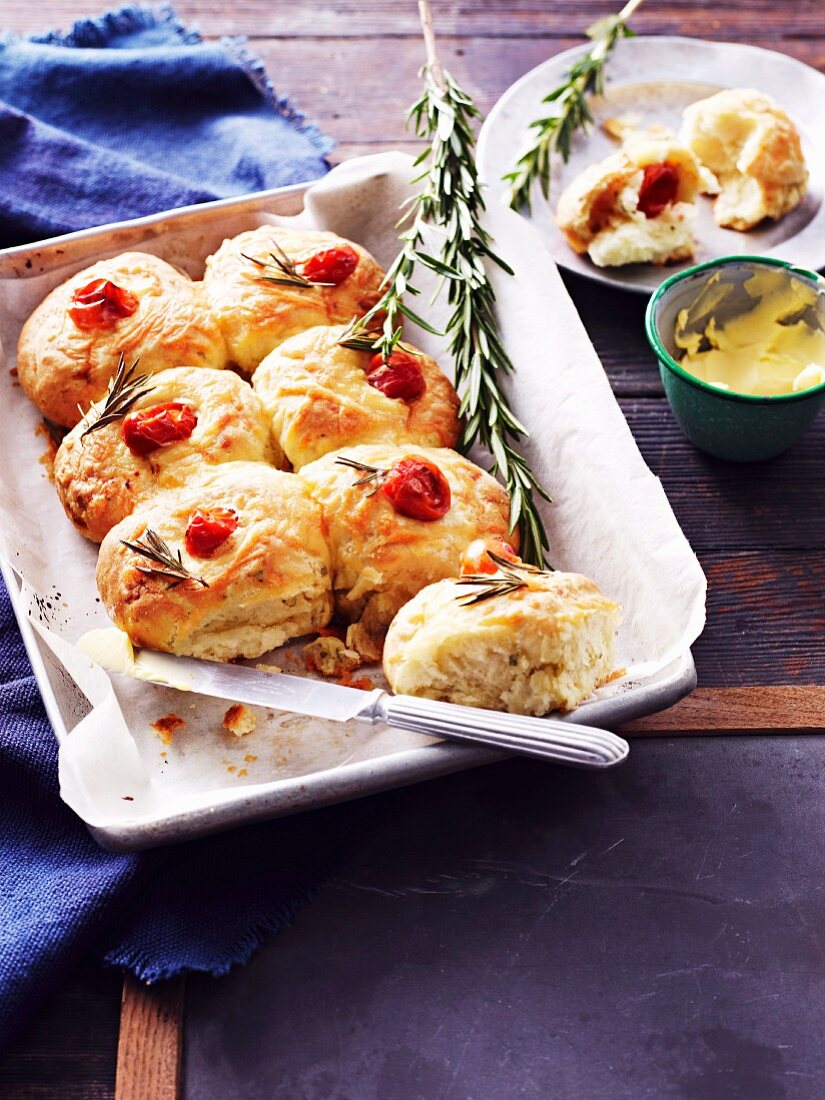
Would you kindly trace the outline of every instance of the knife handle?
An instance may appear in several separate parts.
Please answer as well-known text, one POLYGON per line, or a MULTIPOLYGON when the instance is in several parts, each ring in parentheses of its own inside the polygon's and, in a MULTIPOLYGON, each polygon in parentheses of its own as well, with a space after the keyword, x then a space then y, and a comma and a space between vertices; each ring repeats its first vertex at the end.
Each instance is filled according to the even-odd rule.
POLYGON ((595 728, 550 718, 537 718, 457 705, 404 695, 391 696, 382 693, 372 708, 373 719, 385 721, 392 726, 450 740, 480 745, 578 767, 600 769, 614 766, 625 759, 629 751, 627 742, 612 733, 595 728))

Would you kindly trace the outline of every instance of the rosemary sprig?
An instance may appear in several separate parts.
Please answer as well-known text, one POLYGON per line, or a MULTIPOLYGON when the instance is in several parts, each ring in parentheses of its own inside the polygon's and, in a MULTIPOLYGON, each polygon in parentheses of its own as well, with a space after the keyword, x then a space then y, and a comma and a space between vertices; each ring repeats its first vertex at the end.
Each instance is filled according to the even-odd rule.
POLYGON ((550 571, 535 567, 525 562, 511 562, 488 549, 487 554, 498 567, 497 574, 474 574, 459 578, 456 583, 464 586, 469 585, 478 588, 475 592, 458 596, 457 600, 461 606, 470 606, 500 595, 505 595, 528 586, 528 580, 521 574, 536 575, 545 575, 550 571))
POLYGON ((493 456, 491 472, 503 479, 511 496, 510 529, 520 528, 522 558, 538 566, 543 563, 548 541, 535 498, 552 499, 538 481, 518 447, 528 433, 512 411, 501 387, 502 378, 515 370, 501 340, 495 310, 495 294, 484 264, 492 262, 511 275, 513 271, 496 255, 491 238, 480 222, 486 208, 476 167, 474 124, 480 115, 471 98, 441 66, 436 53, 428 5, 419 0, 429 61, 422 71, 425 90, 409 112, 417 136, 428 144, 416 163, 428 164, 421 177, 423 215, 439 230, 442 241, 440 259, 420 255, 421 262, 444 277, 451 312, 447 328, 465 425, 460 445, 463 452, 480 442, 493 456))
POLYGON ((307 289, 330 287, 336 284, 325 282, 315 282, 308 279, 299 273, 294 263, 275 240, 271 240, 272 250, 267 261, 241 253, 242 257, 262 270, 268 272, 273 272, 277 274, 264 274, 257 276, 259 280, 277 285, 292 286, 307 289))
POLYGON ((594 120, 587 99, 589 94, 603 94, 605 62, 618 41, 635 34, 626 23, 644 0, 629 0, 618 14, 597 20, 585 32, 594 46, 568 70, 564 82, 543 98, 542 104, 552 105, 551 111, 530 123, 531 137, 528 146, 518 159, 513 169, 502 177, 509 184, 508 203, 513 208, 530 210, 533 180, 538 179, 545 199, 549 198, 550 186, 551 154, 557 151, 566 163, 569 158, 572 138, 577 130, 586 130, 594 120))
POLYGON ((408 225, 400 234, 401 249, 384 277, 382 295, 373 307, 361 317, 353 320, 338 342, 341 346, 357 350, 380 352, 386 362, 402 338, 402 319, 407 318, 429 333, 436 335, 442 335, 404 301, 404 295, 415 296, 421 292, 410 283, 417 261, 444 275, 451 275, 437 259, 423 252, 420 247, 423 230, 431 212, 433 197, 425 190, 414 197, 398 226, 408 225))
POLYGON ((146 374, 135 374, 140 360, 136 359, 127 371, 127 364, 121 351, 117 371, 111 379, 102 405, 90 405, 86 412, 77 406, 84 428, 80 433, 80 442, 83 442, 91 431, 96 431, 125 416, 134 403, 152 392, 153 387, 145 385, 150 376, 146 374))
POLYGON ((354 486, 357 487, 376 482, 373 492, 377 491, 380 486, 381 481, 388 471, 384 468, 376 467, 341 455, 336 458, 336 464, 348 467, 354 469, 363 475, 360 479, 354 482, 354 486))
POLYGON ((210 587, 204 579, 193 574, 183 563, 180 548, 176 552, 151 528, 147 528, 144 541, 136 541, 120 540, 122 545, 150 561, 152 565, 137 564, 136 569, 144 574, 164 576, 172 579, 173 583, 168 586, 171 590, 187 580, 192 580, 205 588, 210 587))
POLYGON ((137 401, 151 392, 153 387, 145 385, 150 376, 146 374, 135 374, 140 359, 136 359, 127 371, 122 351, 115 376, 110 380, 106 395, 102 405, 91 405, 85 414, 80 408, 84 430, 81 434, 81 442, 89 434, 125 416, 137 401))

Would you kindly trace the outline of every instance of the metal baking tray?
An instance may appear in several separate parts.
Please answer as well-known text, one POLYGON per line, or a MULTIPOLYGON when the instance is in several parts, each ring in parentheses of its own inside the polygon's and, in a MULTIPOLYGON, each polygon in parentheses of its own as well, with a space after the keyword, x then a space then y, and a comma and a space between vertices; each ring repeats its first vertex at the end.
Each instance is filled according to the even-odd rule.
MULTIPOLYGON (((419 747, 272 782, 264 786, 240 787, 232 798, 217 794, 212 805, 149 820, 134 819, 105 827, 88 827, 101 846, 113 851, 131 851, 179 841, 251 822, 299 812, 436 777, 503 759, 503 753, 429 740, 419 747)), ((300 212, 306 185, 298 185, 196 206, 75 233, 0 252, 0 278, 21 277, 63 266, 68 261, 92 261, 100 253, 136 248, 171 229, 197 226, 207 231, 225 218, 262 213, 289 215, 300 212)), ((60 743, 89 709, 89 703, 30 624, 21 594, 21 582, 9 563, 0 558, 0 567, 52 728, 60 743)), ((696 670, 689 650, 661 672, 612 696, 591 701, 579 707, 569 719, 611 728, 671 706, 696 687, 696 670)))

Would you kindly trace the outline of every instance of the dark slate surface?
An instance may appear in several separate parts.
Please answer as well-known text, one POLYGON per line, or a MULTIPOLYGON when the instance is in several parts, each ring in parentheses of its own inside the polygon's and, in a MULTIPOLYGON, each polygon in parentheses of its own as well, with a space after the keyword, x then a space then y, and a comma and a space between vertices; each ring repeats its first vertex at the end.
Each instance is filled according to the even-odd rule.
POLYGON ((229 1097, 322 1100, 483 1100, 514 1097, 602 1100, 683 1098, 687 1100, 813 1100, 825 1095, 823 889, 825 878, 825 758, 819 738, 778 737, 635 741, 630 762, 610 774, 596 775, 513 761, 375 798, 376 818, 358 851, 294 926, 259 955, 254 964, 220 981, 193 979, 189 987, 186 1044, 186 1096, 191 1100, 229 1097))

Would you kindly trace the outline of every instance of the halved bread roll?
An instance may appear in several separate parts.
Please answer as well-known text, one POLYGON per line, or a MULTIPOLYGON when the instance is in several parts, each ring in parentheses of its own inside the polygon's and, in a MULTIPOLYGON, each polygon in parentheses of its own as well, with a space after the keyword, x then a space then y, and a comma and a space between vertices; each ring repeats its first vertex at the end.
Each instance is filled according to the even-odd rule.
POLYGON ((767 94, 751 89, 729 89, 690 105, 684 111, 680 139, 719 180, 720 193, 714 204, 714 216, 719 226, 748 231, 766 218, 777 220, 800 204, 807 191, 808 173, 802 152, 799 133, 788 115, 767 94))
POLYGON ((631 137, 621 149, 586 170, 568 185, 560 197, 555 219, 571 247, 578 253, 587 253, 598 267, 647 262, 660 265, 693 258, 695 246, 693 235, 694 201, 700 189, 699 165, 693 154, 675 141, 639 135, 631 137))

